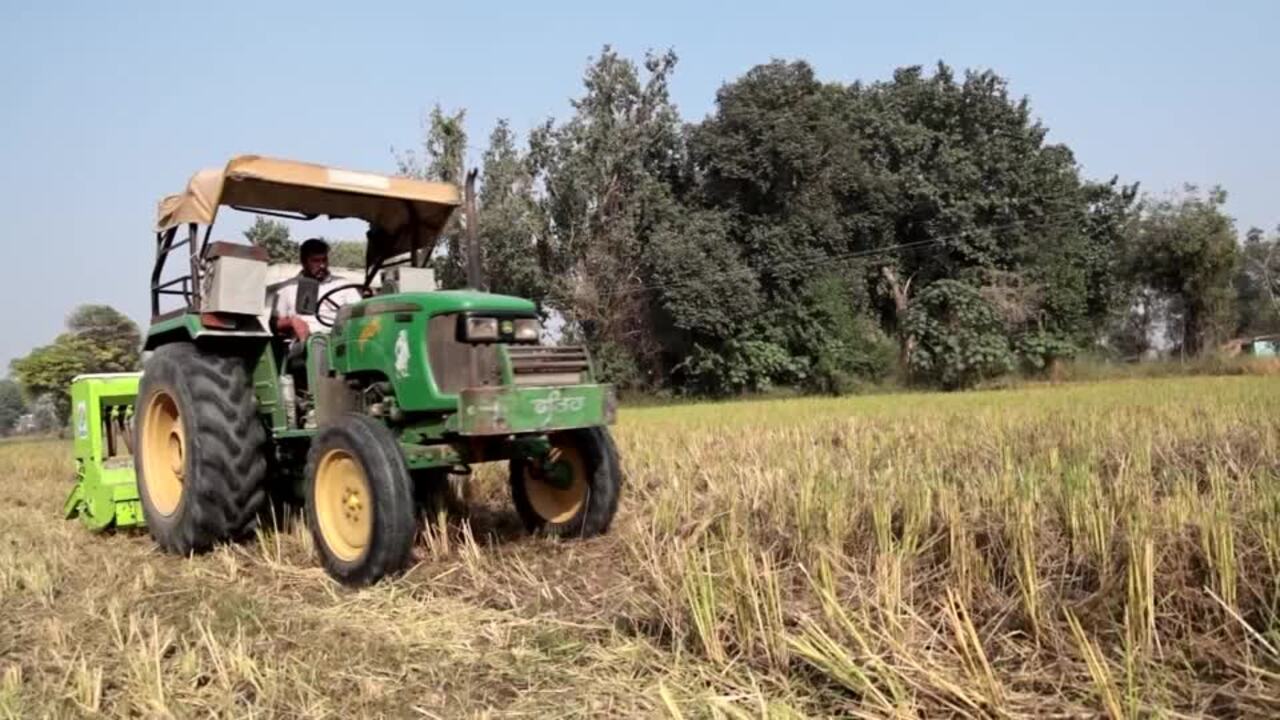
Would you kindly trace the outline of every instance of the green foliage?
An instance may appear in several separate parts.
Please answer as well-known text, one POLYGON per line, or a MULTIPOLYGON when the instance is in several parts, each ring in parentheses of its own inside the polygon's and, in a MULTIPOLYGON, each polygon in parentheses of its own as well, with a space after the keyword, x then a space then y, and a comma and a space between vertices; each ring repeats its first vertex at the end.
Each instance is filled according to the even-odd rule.
POLYGON ((861 316, 853 316, 849 321, 852 331, 833 335, 828 342, 819 345, 807 385, 817 391, 837 395, 850 393, 865 385, 877 383, 886 379, 892 372, 898 356, 898 346, 872 319, 861 316))
POLYGON ((490 136, 488 148, 483 156, 481 177, 482 185, 478 195, 479 236, 486 284, 490 291, 526 297, 539 302, 545 301, 549 288, 546 271, 549 261, 548 248, 542 226, 540 208, 534 193, 534 177, 527 157, 516 146, 516 139, 506 120, 500 120, 490 136))
POLYGON ((1013 360, 1008 341, 998 315, 977 288, 955 280, 939 280, 926 287, 916 298, 905 322, 905 330, 913 340, 915 348, 910 358, 910 369, 917 378, 936 383, 947 389, 969 388, 980 381, 1010 371, 1013 360))
POLYGON ((858 272, 850 278, 834 274, 820 275, 808 284, 804 297, 808 324, 797 328, 794 334, 802 354, 811 365, 806 384, 811 390, 840 395, 852 391, 862 384, 880 382, 893 370, 898 354, 896 344, 865 311, 866 292, 858 272))
MULTIPOLYGON (((607 47, 588 65, 571 117, 534 128, 522 148, 505 120, 495 126, 483 157, 479 234, 490 289, 531 297, 565 320, 567 335, 586 344, 617 381, 636 390, 723 394, 786 385, 824 392, 845 392, 899 370, 921 381, 962 388, 1020 362, 1040 372, 1083 351, 1130 357, 1145 352, 1167 320, 1193 353, 1236 327, 1259 329, 1280 325, 1269 290, 1270 246, 1256 242, 1248 263, 1235 263, 1230 222, 1223 223, 1216 196, 1190 203, 1137 203, 1138 186, 1084 178, 1069 147, 1051 141, 1027 100, 1011 94, 1006 80, 992 71, 956 71, 948 66, 899 68, 887 81, 848 84, 822 81, 807 62, 775 61, 752 68, 718 90, 714 111, 702 121, 683 125, 668 91, 677 60, 671 52, 633 62, 607 47), (1240 313, 1230 316, 1230 299, 1239 292, 1240 313)), ((464 113, 432 112, 421 158, 401 158, 401 170, 409 175, 461 181, 465 152, 464 113)), ((445 230, 450 243, 438 266, 445 284, 462 282, 457 225, 445 230)))
POLYGON ((291 241, 289 227, 284 222, 259 215, 255 217, 254 223, 243 233, 247 241, 266 250, 268 254, 269 262, 274 264, 283 263, 298 263, 298 246, 291 241))
POLYGON ((1194 355, 1211 348, 1232 330, 1232 281, 1239 252, 1233 222, 1223 211, 1227 193, 1216 187, 1201 197, 1194 186, 1186 186, 1183 196, 1161 200, 1148 200, 1143 206, 1135 239, 1128 259, 1130 272, 1137 281, 1174 302, 1173 331, 1186 355, 1194 355))
POLYGON ((135 371, 140 363, 141 335, 136 325, 128 318, 109 306, 99 305, 81 305, 67 319, 68 331, 58 336, 53 343, 33 349, 27 356, 12 361, 11 369, 16 380, 20 383, 27 398, 33 400, 47 395, 51 398, 60 423, 66 422, 69 411, 69 386, 72 379, 78 374, 135 371))
MULTIPOLYGON (((1045 142, 1046 129, 1033 119, 1027 101, 1009 97, 1005 81, 991 72, 967 73, 961 81, 943 64, 929 77, 917 67, 900 69, 890 81, 864 86, 821 83, 806 62, 778 62, 756 67, 718 92, 716 113, 693 129, 688 142, 698 181, 696 198, 733 218, 726 233, 755 268, 771 326, 785 329, 789 351, 819 369, 845 353, 831 353, 826 336, 805 329, 831 323, 830 308, 807 290, 810 277, 831 267, 850 277, 878 277, 883 265, 916 287, 981 271, 1015 272, 1040 290, 1023 324, 1040 325, 1063 337, 1089 340, 1111 318, 1128 216, 1136 189, 1081 181, 1069 149, 1045 142), (824 262, 824 258, 862 255, 880 248, 917 243, 935 244, 865 259, 824 262)), ((860 282, 842 301, 857 317, 864 306, 888 332, 902 328, 905 285, 860 282)), ((876 341, 873 356, 882 357, 887 344, 876 341)), ((1020 325, 1002 331, 1022 333, 1020 325)))
POLYGON ((529 162, 537 184, 542 187, 538 226, 547 228, 544 271, 548 280, 547 301, 577 327, 593 353, 607 346, 628 354, 644 383, 660 382, 668 373, 658 326, 659 307, 650 288, 653 284, 649 252, 660 229, 678 214, 672 181, 678 171, 681 154, 679 118, 669 99, 668 81, 677 59, 672 53, 647 56, 643 71, 607 47, 586 71, 583 96, 573 101, 574 115, 562 124, 548 123, 531 133, 529 162))
POLYGON ((84 345, 84 360, 89 368, 88 372, 111 372, 132 371, 138 366, 142 341, 138 326, 126 316, 107 305, 81 305, 74 310, 67 320, 67 328, 77 341, 84 345))
POLYGON ((60 336, 51 344, 35 348, 26 356, 13 360, 11 364, 12 373, 21 385, 27 397, 34 400, 47 395, 53 399, 57 415, 60 419, 65 419, 69 411, 69 398, 68 387, 74 376, 89 371, 86 356, 89 350, 86 343, 68 332, 60 336))
POLYGON ((713 352, 696 344, 679 370, 685 375, 690 389, 697 393, 715 396, 723 396, 748 392, 763 392, 772 389, 776 384, 801 381, 806 375, 804 364, 793 357, 783 347, 770 341, 750 338, 731 338, 713 352))
POLYGON ((1042 372, 1048 370, 1057 362, 1074 358, 1080 349, 1068 339, 1048 331, 1040 330, 1020 336, 1014 344, 1014 351, 1025 368, 1034 372, 1042 372))
POLYGON ((685 334, 690 342, 706 346, 740 335, 746 326, 755 324, 762 309, 757 277, 743 257, 741 249, 728 241, 725 215, 714 211, 689 211, 675 214, 658 228, 646 255, 651 278, 656 288, 655 293, 666 323, 670 325, 672 331, 685 334))
POLYGON ((1106 183, 1086 182, 1083 189, 1084 198, 1087 204, 1087 213, 1084 226, 1085 242, 1078 257, 1084 274, 1086 315, 1088 320, 1090 340, 1097 340, 1112 328, 1117 319, 1123 317, 1127 302, 1132 298, 1133 277, 1125 261, 1135 232, 1137 184, 1122 187, 1114 177, 1106 183))
POLYGON ((330 242, 329 262, 331 267, 340 268, 364 268, 367 245, 364 241, 343 240, 330 242))
MULTIPOLYGON (((418 179, 452 183, 461 187, 465 180, 468 136, 465 127, 465 109, 447 112, 437 103, 432 109, 425 123, 421 152, 408 151, 397 158, 398 170, 401 175, 418 179)), ((466 283, 466 262, 461 213, 455 211, 441 234, 445 247, 445 254, 438 255, 435 248, 428 249, 427 255, 433 258, 437 277, 444 288, 463 287, 466 283)))
POLYGON ((1240 251, 1238 263, 1233 281, 1236 300, 1236 334, 1247 337, 1280 332, 1280 227, 1275 237, 1266 238, 1259 228, 1251 228, 1240 251))
POLYGON ((20 386, 11 379, 0 379, 0 436, 8 435, 13 429, 16 422, 27 410, 20 386))
MULTIPOLYGON (((263 248, 267 251, 269 262, 273 264, 299 264, 299 246, 291 240, 289 226, 282 221, 257 215, 254 222, 244 233, 245 238, 252 244, 263 248)), ((344 268, 363 268, 365 264, 364 254, 367 244, 363 241, 327 241, 330 247, 330 266, 344 268)))
POLYGON ((624 390, 632 390, 643 389, 649 386, 634 358, 625 348, 609 341, 597 343, 593 358, 601 382, 611 383, 624 390))

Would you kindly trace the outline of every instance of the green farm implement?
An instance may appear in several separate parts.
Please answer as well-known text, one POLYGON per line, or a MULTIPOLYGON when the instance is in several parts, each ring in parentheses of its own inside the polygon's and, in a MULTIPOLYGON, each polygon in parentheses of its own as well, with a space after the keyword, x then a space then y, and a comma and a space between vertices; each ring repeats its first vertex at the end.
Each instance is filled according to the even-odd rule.
POLYGON ((428 489, 480 462, 507 462, 513 504, 528 530, 563 537, 587 537, 606 532, 618 506, 621 478, 618 454, 609 432, 616 404, 612 386, 598 383, 585 348, 548 344, 533 301, 481 291, 472 176, 465 187, 470 272, 466 289, 439 289, 427 264, 443 228, 465 199, 459 187, 254 156, 242 156, 193 176, 184 191, 161 200, 155 228, 156 259, 151 278, 151 320, 144 347, 146 358, 141 378, 86 380, 81 387, 85 443, 76 435, 81 479, 67 506, 92 526, 144 524, 161 549, 184 555, 250 537, 274 497, 302 504, 320 562, 336 580, 353 585, 370 583, 408 567, 428 489), (366 268, 358 282, 319 281, 303 275, 268 286, 266 255, 259 247, 210 240, 214 220, 223 207, 301 220, 344 218, 367 222, 366 268), (318 326, 311 333, 281 334, 272 310, 283 293, 318 326), (165 262, 181 249, 182 262, 165 262))
POLYGON ((67 518, 77 517, 91 530, 142 525, 144 521, 136 484, 131 450, 132 442, 131 426, 140 373, 80 375, 71 382, 73 449, 76 466, 76 483, 63 509, 67 518))

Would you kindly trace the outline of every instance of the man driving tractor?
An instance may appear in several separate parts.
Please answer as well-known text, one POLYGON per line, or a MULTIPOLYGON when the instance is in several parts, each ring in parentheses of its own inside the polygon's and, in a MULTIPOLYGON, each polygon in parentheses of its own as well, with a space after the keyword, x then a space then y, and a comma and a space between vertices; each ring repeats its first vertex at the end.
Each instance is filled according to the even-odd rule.
MULTIPOLYGON (((301 244, 299 253, 301 265, 299 275, 279 289, 276 294, 271 316, 272 329, 279 334, 291 337, 302 343, 313 333, 326 331, 325 326, 316 318, 320 310, 317 306, 317 299, 344 285, 350 285, 349 281, 332 274, 329 269, 329 245, 320 238, 310 238, 301 244)), ((325 303, 326 308, 335 313, 339 307, 362 300, 361 293, 352 286, 335 291, 325 303)))

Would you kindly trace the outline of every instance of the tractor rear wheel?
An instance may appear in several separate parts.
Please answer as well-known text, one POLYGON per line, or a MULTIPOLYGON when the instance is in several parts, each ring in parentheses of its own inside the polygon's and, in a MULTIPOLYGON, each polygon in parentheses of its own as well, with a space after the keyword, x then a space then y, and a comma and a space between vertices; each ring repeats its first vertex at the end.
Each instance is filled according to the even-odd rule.
POLYGON ((607 532, 619 502, 621 474, 617 450, 607 429, 602 426, 558 432, 550 435, 551 450, 545 464, 531 458, 514 458, 510 464, 510 480, 514 506, 528 530, 561 537, 590 537, 607 532))
POLYGON ((154 540, 166 551, 184 555, 208 550, 216 544, 250 537, 266 498, 264 483, 267 465, 265 454, 266 430, 256 415, 251 379, 242 359, 203 351, 188 343, 175 343, 160 347, 147 362, 139 386, 134 440, 137 481, 147 527, 154 540))
POLYGON ((343 584, 356 586, 370 584, 388 575, 399 573, 409 564, 417 531, 417 516, 412 483, 397 439, 385 425, 367 416, 349 414, 319 432, 312 443, 307 460, 306 516, 322 563, 329 574, 343 584))

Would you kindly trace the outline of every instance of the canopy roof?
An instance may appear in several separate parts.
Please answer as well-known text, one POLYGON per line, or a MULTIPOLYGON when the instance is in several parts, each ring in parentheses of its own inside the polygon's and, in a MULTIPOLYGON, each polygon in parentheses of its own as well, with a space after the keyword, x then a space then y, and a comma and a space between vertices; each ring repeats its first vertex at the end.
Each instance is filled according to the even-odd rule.
POLYGON ((159 203, 156 226, 158 232, 189 223, 211 226, 221 205, 240 209, 295 213, 306 217, 355 218, 367 221, 372 227, 371 242, 388 245, 379 249, 384 256, 406 252, 419 243, 425 243, 437 236, 461 200, 455 185, 337 169, 313 164, 251 155, 233 157, 223 169, 202 169, 192 177, 184 192, 163 198, 159 203))

